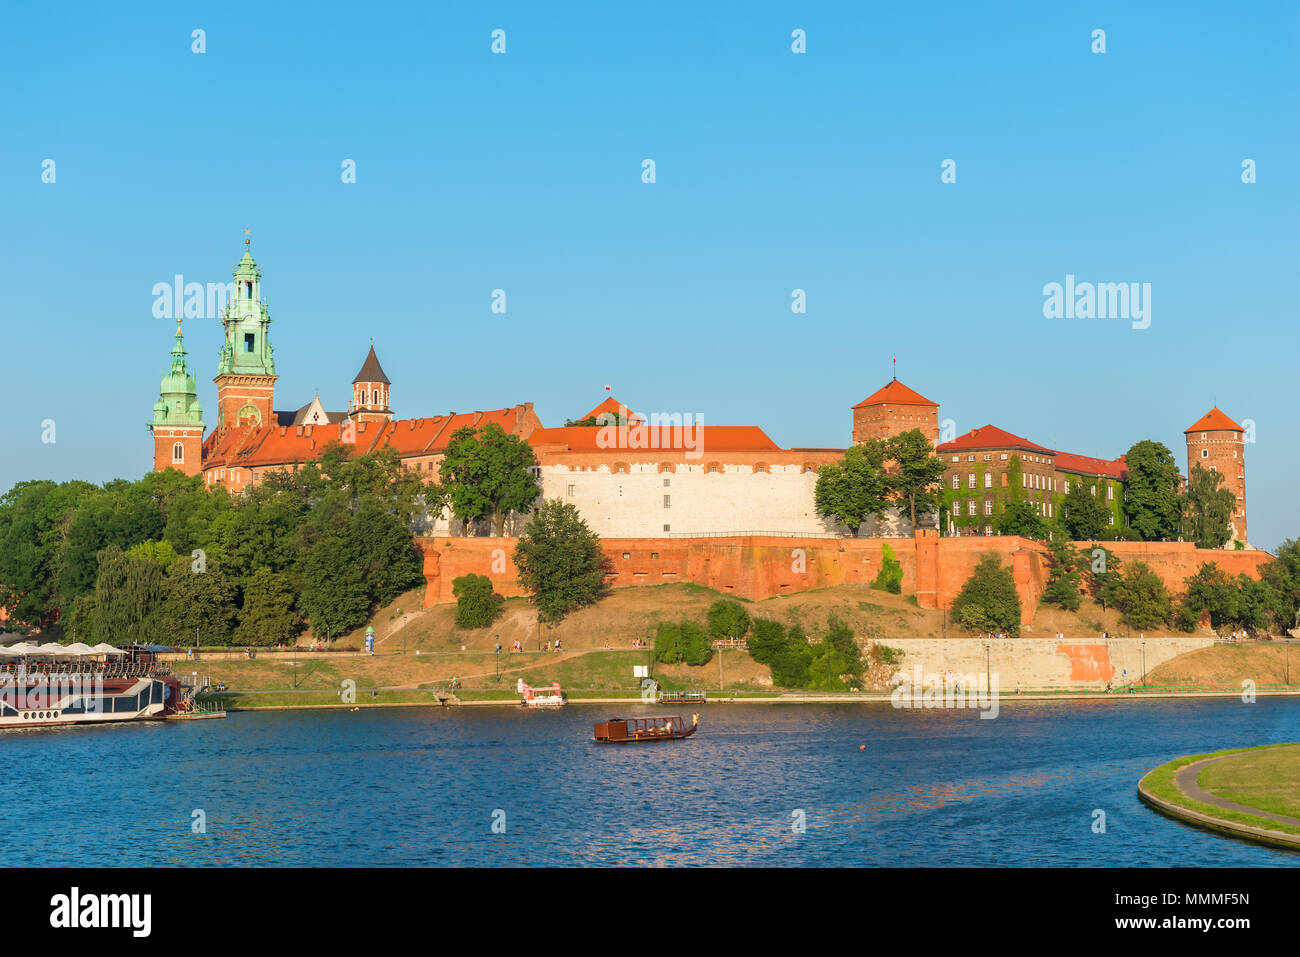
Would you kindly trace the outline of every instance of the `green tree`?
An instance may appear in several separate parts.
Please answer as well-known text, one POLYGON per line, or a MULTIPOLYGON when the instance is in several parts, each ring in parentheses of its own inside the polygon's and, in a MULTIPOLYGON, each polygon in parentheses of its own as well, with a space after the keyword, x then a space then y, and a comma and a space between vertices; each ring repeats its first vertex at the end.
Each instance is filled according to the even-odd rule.
POLYGON ((1122 582, 1121 561, 1115 553, 1094 542, 1092 548, 1087 550, 1081 557, 1082 584, 1087 593, 1099 602, 1104 610, 1109 607, 1114 607, 1122 582))
POLYGON ((882 562, 881 567, 871 586, 874 589, 885 591, 894 594, 900 594, 903 575, 903 570, 901 564, 897 559, 894 551, 888 543, 884 543, 882 547, 882 562))
POLYGON ((1147 541, 1174 539, 1178 534, 1181 522, 1181 510, 1178 491, 1180 478, 1177 466, 1170 450, 1161 443, 1144 439, 1132 446, 1124 456, 1128 474, 1125 490, 1124 507, 1127 525, 1147 541))
POLYGON ((1232 538, 1231 517, 1236 504, 1236 499, 1232 491, 1224 487, 1224 476, 1218 472, 1205 469, 1197 464, 1192 467, 1187 487, 1181 499, 1183 537, 1194 541, 1198 548, 1210 549, 1219 548, 1232 538))
POLYGON ((987 632, 1005 632, 1012 637, 1018 637, 1020 632, 1021 604, 1010 569, 1003 567, 999 558, 993 554, 984 554, 952 604, 953 617, 965 628, 987 632))
POLYGON ((894 465, 886 474, 886 482, 891 492, 908 512, 912 529, 917 528, 917 514, 930 514, 937 509, 940 496, 940 485, 945 469, 944 463, 935 454, 929 441, 919 429, 912 429, 892 437, 886 441, 886 456, 894 465))
POLYGON ((1106 483, 1102 478, 1092 479, 1080 476, 1072 476, 1067 480, 1070 486, 1060 505, 1061 523, 1070 538, 1077 541, 1095 540, 1107 530, 1111 514, 1105 499, 1106 483))
POLYGON ((713 656, 713 649, 708 636, 704 628, 695 622, 683 620, 680 625, 680 648, 683 661, 688 665, 697 666, 707 664, 713 656))
POLYGON ((503 536, 505 519, 512 512, 523 512, 530 508, 541 494, 541 489, 531 471, 536 464, 534 453, 526 440, 507 434, 497 423, 490 423, 477 432, 467 426, 453 434, 446 450, 440 471, 453 512, 465 525, 485 517, 491 517, 493 536, 503 536))
POLYGON ((287 573, 276 573, 265 566, 255 570, 244 589, 243 602, 236 634, 237 640, 244 645, 269 646, 293 641, 301 630, 302 620, 295 610, 295 591, 287 573))
POLYGON ((1063 537, 1054 537, 1048 544, 1049 554, 1047 583, 1042 598, 1043 602, 1057 605, 1067 610, 1076 611, 1081 606, 1082 598, 1080 587, 1082 576, 1082 566, 1086 563, 1083 554, 1075 548, 1063 537))
POLYGON ((601 549, 599 537, 589 528, 573 505, 556 499, 544 501, 519 538, 513 555, 520 585, 530 594, 542 620, 555 624, 576 608, 592 605, 609 593, 605 580, 607 561, 601 549))
POLYGON ((171 563, 167 570, 167 586, 162 608, 160 629, 168 644, 184 646, 192 644, 219 645, 229 644, 237 614, 235 586, 217 565, 208 563, 204 572, 194 572, 190 559, 182 558, 171 563))
POLYGON ((659 621, 656 628, 654 651, 656 662, 667 664, 676 664, 681 662, 684 656, 681 644, 681 627, 679 623, 668 621, 659 621))
POLYGON ((94 593, 95 635, 112 637, 113 643, 154 643, 160 638, 160 616, 167 590, 164 571, 153 561, 128 555, 117 546, 109 544, 97 556, 98 573, 94 593))
POLYGON ((740 603, 730 599, 720 599, 711 605, 707 614, 709 632, 717 640, 738 640, 744 638, 750 627, 750 615, 740 603))
POLYGON ((1115 606, 1131 627, 1141 629, 1151 628, 1170 621, 1172 613, 1172 601, 1160 577, 1146 563, 1138 561, 1128 564, 1124 570, 1116 599, 1115 606))
POLYGON ((453 579, 453 594, 457 599, 457 608, 455 620, 457 627, 465 629, 481 628, 490 625, 500 614, 502 598, 494 592, 492 581, 488 576, 470 573, 453 579))
POLYGON ((868 519, 882 513, 888 508, 891 493, 890 478, 885 474, 884 464, 887 451, 885 443, 880 440, 870 440, 847 449, 843 461, 823 466, 818 474, 815 490, 815 506, 819 515, 832 518, 847 527, 855 538, 858 534, 860 525, 868 519))
POLYGON ((1275 560, 1263 566, 1261 570, 1261 578, 1268 583, 1274 595, 1273 623, 1280 634, 1286 634, 1289 629, 1300 628, 1300 540, 1290 539, 1283 542, 1275 552, 1275 560))
POLYGON ((1002 511, 998 518, 997 527, 1000 535, 1014 535, 1037 540, 1047 539, 1049 525, 1038 513, 1037 506, 1029 500, 1013 500, 1005 503, 1002 511))
POLYGON ((771 619, 754 619, 752 626, 752 633, 747 643, 750 655, 757 663, 770 665, 779 651, 784 647, 786 639, 786 631, 781 623, 771 619))

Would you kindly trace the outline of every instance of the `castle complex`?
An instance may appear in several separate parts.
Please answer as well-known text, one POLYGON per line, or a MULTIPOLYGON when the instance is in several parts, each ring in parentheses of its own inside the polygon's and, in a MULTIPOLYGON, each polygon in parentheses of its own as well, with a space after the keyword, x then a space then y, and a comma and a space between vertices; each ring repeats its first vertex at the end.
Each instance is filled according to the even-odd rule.
MULTIPOLYGON (((704 425, 700 417, 633 414, 611 397, 584 418, 616 413, 619 425, 544 427, 530 402, 495 410, 395 419, 390 384, 372 344, 354 380, 347 411, 329 411, 318 396, 292 412, 275 410, 276 371, 269 331, 271 320, 259 269, 247 247, 234 272, 234 293, 221 314, 224 337, 218 359, 216 425, 208 435, 178 318, 169 372, 163 377, 152 421, 155 471, 172 467, 238 493, 272 470, 295 470, 333 443, 352 444, 359 454, 391 447, 406 468, 435 480, 449 440, 458 429, 493 424, 531 444, 537 460, 535 472, 544 496, 572 503, 601 537, 627 539, 752 535, 819 538, 857 535, 912 538, 929 527, 946 537, 992 536, 1001 510, 1012 497, 1030 500, 1045 519, 1054 519, 1073 482, 1087 481, 1094 494, 1105 495, 1113 524, 1123 524, 1124 460, 1095 459, 1048 448, 989 424, 940 443, 939 405, 895 379, 852 407, 852 442, 859 443, 919 429, 946 465, 939 514, 920 517, 917 530, 896 510, 853 531, 817 514, 814 497, 818 469, 841 460, 844 448, 780 448, 760 427, 704 425)), ((1246 543, 1244 430, 1216 407, 1186 430, 1189 469, 1197 464, 1223 473, 1236 499, 1232 540, 1246 543)), ((462 530, 446 511, 424 517, 420 533, 433 536, 462 530)))

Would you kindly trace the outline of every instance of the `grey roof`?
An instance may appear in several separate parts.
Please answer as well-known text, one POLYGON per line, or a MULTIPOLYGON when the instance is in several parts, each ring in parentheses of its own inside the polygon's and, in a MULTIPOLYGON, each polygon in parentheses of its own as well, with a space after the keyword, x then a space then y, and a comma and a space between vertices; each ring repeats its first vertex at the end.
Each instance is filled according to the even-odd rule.
POLYGON ((312 407, 310 402, 297 410, 289 411, 277 411, 273 413, 277 425, 282 426, 318 425, 325 424, 338 424, 347 418, 347 412, 332 412, 326 411, 324 421, 315 422, 307 420, 307 411, 312 407))
POLYGON ((354 379, 353 383, 379 383, 390 385, 390 381, 385 374, 378 360, 372 343, 366 359, 360 371, 354 379))

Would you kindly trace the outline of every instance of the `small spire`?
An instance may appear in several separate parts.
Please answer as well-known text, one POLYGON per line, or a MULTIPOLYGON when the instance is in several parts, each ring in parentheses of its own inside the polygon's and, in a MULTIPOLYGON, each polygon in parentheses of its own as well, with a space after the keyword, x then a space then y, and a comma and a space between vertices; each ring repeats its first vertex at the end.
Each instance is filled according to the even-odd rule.
POLYGON ((246 249, 250 248, 251 238, 251 229, 245 229, 246 238, 245 241, 246 249))

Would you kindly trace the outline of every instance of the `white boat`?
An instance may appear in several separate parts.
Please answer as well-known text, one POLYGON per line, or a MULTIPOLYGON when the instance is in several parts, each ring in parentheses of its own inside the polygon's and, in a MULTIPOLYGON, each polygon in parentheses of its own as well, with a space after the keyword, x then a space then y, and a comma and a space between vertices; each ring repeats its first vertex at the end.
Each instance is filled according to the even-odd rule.
POLYGON ((519 678, 517 682, 517 692, 521 697, 521 706, 528 708, 551 708, 564 706, 567 702, 567 697, 557 682, 553 682, 550 689, 534 689, 519 678))

